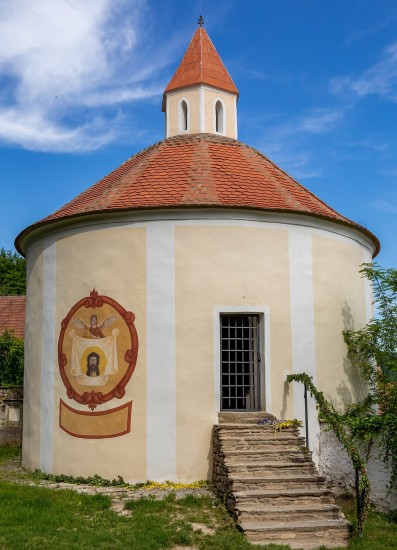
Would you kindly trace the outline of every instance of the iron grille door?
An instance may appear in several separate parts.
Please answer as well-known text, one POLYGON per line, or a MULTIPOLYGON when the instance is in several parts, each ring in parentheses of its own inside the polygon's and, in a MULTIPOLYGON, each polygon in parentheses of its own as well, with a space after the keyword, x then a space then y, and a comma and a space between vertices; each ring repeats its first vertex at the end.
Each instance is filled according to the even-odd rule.
POLYGON ((221 315, 221 410, 260 410, 260 364, 259 315, 221 315))

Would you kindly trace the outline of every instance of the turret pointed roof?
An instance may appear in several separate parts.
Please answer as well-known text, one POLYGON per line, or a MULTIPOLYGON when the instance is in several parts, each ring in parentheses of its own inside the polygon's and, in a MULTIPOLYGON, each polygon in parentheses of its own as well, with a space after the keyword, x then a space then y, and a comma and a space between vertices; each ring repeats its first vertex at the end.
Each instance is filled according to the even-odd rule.
POLYGON ((165 97, 167 92, 177 89, 199 84, 206 84, 238 95, 238 91, 213 44, 204 28, 200 27, 195 32, 192 39, 180 64, 174 75, 165 90, 163 98, 163 112, 165 109, 165 97))

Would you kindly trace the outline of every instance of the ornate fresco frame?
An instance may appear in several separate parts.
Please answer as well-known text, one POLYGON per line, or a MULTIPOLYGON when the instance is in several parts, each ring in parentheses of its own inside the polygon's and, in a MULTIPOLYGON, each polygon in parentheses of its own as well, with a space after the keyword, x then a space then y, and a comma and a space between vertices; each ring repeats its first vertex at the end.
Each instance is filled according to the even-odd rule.
POLYGON ((137 332, 134 325, 135 315, 130 311, 125 310, 120 304, 108 296, 99 295, 95 288, 90 292, 90 296, 81 299, 72 307, 67 315, 61 322, 61 329, 58 341, 58 363, 62 380, 67 390, 68 397, 83 405, 87 405, 92 411, 99 405, 108 402, 114 398, 121 399, 125 394, 125 387, 133 373, 136 366, 139 345, 137 332), (99 391, 87 391, 80 394, 72 387, 68 378, 65 372, 65 368, 67 364, 67 358, 63 351, 63 343, 66 329, 72 317, 81 307, 90 308, 100 308, 104 304, 108 304, 114 308, 120 315, 128 327, 131 339, 131 344, 130 348, 126 350, 124 358, 129 365, 127 371, 117 385, 109 392, 105 394, 99 391))

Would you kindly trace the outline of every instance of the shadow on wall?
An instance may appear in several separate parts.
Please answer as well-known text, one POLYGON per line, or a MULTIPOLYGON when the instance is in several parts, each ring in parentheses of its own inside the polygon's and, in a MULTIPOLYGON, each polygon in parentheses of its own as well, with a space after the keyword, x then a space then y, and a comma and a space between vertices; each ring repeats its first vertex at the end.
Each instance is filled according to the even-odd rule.
MULTIPOLYGON (((354 359, 348 356, 346 345, 346 354, 343 360, 343 370, 349 383, 347 386, 345 382, 340 383, 337 389, 337 392, 345 406, 363 400, 367 394, 368 390, 367 386, 361 375, 361 373, 357 363, 354 359)), ((345 301, 341 312, 343 323, 343 330, 355 330, 354 318, 349 304, 345 301)))

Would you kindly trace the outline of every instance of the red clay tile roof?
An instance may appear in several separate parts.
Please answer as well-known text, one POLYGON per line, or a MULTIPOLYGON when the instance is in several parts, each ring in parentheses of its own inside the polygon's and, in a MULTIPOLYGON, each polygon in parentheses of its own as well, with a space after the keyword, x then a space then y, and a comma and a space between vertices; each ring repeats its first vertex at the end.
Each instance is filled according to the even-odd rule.
POLYGON ((0 296, 0 334, 4 332, 5 329, 14 330, 16 336, 23 338, 25 329, 25 310, 26 296, 0 296))
POLYGON ((238 91, 234 83, 204 28, 197 28, 193 37, 179 66, 164 92, 162 110, 165 111, 165 97, 167 92, 177 89, 199 84, 206 84, 238 95, 238 91))
POLYGON ((82 193, 60 209, 39 222, 25 229, 16 239, 17 250, 23 237, 38 227, 66 218, 97 213, 136 209, 206 207, 230 207, 305 214, 344 224, 359 230, 368 236, 379 251, 379 243, 376 237, 366 229, 346 218, 331 208, 279 168, 258 151, 236 140, 218 135, 201 133, 191 135, 175 136, 157 143, 133 156, 111 173, 82 193))

